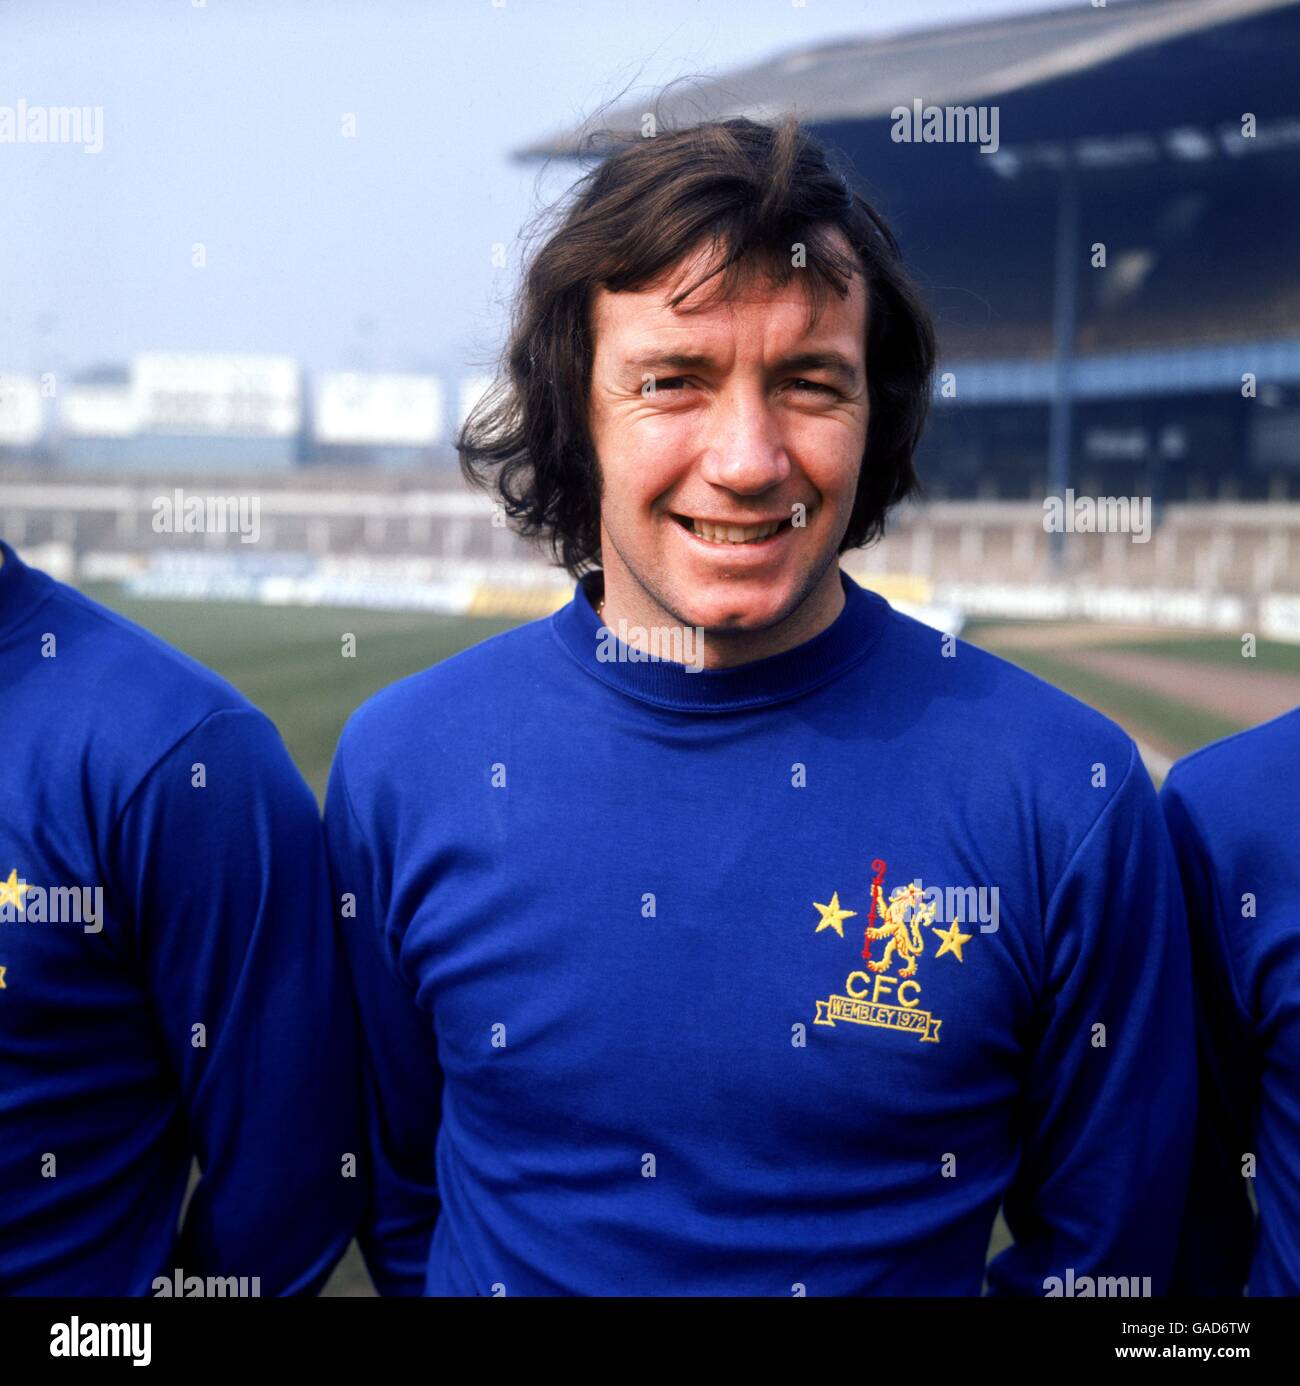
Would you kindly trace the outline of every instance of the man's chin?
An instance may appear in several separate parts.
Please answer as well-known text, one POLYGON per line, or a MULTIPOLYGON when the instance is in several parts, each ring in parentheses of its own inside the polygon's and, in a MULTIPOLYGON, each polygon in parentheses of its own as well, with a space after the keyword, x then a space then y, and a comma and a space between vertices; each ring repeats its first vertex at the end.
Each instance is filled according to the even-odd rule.
POLYGON ((765 591, 751 595, 729 592, 705 595, 695 594, 683 601, 678 609, 683 624, 703 629, 707 633, 720 637, 752 635, 768 631, 784 622, 799 609, 802 593, 783 583, 779 591, 765 591))

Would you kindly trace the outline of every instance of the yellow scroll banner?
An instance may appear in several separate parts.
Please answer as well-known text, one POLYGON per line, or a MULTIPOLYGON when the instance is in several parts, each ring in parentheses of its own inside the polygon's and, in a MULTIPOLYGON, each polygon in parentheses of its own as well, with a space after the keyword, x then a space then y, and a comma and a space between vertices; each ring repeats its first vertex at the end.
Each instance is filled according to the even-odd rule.
POLYGON ((816 1000, 817 1014, 814 1024, 832 1026, 838 1021, 869 1025, 917 1034, 922 1042, 939 1042, 938 1030, 942 1022, 925 1010, 874 1003, 833 993, 825 1000, 816 1000))

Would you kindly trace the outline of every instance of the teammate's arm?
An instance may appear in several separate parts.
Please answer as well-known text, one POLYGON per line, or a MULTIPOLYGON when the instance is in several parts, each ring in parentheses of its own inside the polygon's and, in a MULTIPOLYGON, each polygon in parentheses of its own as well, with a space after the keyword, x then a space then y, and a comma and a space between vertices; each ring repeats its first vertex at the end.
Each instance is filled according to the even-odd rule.
POLYGON ((1237 989, 1232 954, 1225 937, 1213 862, 1191 811, 1176 787, 1176 773, 1162 786, 1161 801, 1175 849, 1189 918, 1196 994, 1197 1050, 1200 1098, 1192 1179, 1172 1290, 1179 1294, 1241 1295, 1248 1277, 1254 1241, 1254 1218, 1246 1191, 1242 1162, 1245 1153, 1255 1148, 1250 1128, 1259 1093, 1259 1068, 1250 1026, 1237 989))
POLYGON ((1078 845, 1048 902, 1044 921, 1042 1010, 1023 1092, 1022 1161, 1004 1206, 1015 1243, 988 1267, 991 1293, 1043 1296, 1072 1276, 1119 1276, 1151 1279, 1152 1294, 1166 1293, 1186 1191, 1195 1102, 1191 989, 1185 916, 1172 850, 1151 782, 1132 745, 1122 780, 1078 845))
POLYGON ((346 1247, 360 1214, 361 1186, 347 1164, 359 1147, 358 1058, 351 1009, 332 926, 322 832, 315 802, 268 719, 249 708, 212 713, 154 766, 124 808, 112 844, 117 876, 135 921, 136 958, 153 1004, 167 1061, 177 1077, 188 1137, 202 1176, 185 1213, 176 1266, 186 1275, 259 1277, 262 1294, 315 1293, 346 1247))

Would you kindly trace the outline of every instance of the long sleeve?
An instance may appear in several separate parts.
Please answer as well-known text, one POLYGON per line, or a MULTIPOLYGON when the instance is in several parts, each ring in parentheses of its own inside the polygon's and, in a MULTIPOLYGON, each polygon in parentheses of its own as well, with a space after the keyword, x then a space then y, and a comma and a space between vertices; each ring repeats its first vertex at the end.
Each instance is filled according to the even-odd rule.
POLYGON ((154 765, 123 811, 112 845, 119 887, 131 903, 136 961, 151 997, 168 1065, 175 1073, 201 1178, 184 1216, 176 1264, 185 1274, 259 1277, 262 1295, 316 1293, 345 1249, 360 1213, 361 1184, 348 1166, 359 1145, 357 1054, 350 1004, 333 934, 321 826, 314 801, 268 719, 249 708, 212 713, 154 765))
POLYGON ((402 978, 386 924, 388 890, 372 846, 360 826, 346 787, 341 761, 336 759, 327 791, 325 821, 334 899, 357 1006, 362 1038, 365 1141, 364 1168, 368 1198, 358 1240, 372 1278, 381 1295, 419 1296, 424 1290, 432 1234, 441 1208, 435 1163, 443 1083, 432 1018, 418 1008, 413 991, 402 978))
POLYGON ((1005 1201, 1006 1220, 1016 1242, 988 1267, 991 1293, 1043 1296, 1083 1277, 1150 1277, 1152 1294, 1166 1293, 1186 1189, 1195 1104, 1192 1004, 1185 915, 1169 840, 1149 777, 1132 748, 1128 770, 1074 852, 1048 903, 1044 920, 1044 991, 1038 1036, 1026 1068, 1020 1165, 1005 1201))
POLYGON ((1176 851, 1189 918, 1196 997, 1197 1046, 1200 1099, 1192 1179, 1173 1286, 1175 1294, 1241 1295, 1249 1273, 1254 1240, 1254 1219, 1243 1175, 1243 1154, 1257 1148, 1252 1132, 1252 1115, 1257 1107, 1260 1075, 1249 1023, 1242 1010, 1231 950, 1225 938, 1215 871, 1192 813, 1171 776, 1162 790, 1161 801, 1176 851))

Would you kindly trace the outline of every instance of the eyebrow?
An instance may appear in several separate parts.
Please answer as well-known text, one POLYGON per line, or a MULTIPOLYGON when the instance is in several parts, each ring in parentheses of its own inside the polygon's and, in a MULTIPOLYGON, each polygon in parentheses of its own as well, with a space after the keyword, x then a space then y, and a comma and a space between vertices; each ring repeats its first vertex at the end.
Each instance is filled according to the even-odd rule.
MULTIPOLYGON (((836 350, 799 352, 782 358, 772 368, 778 373, 819 371, 831 375, 849 392, 859 385, 859 372, 853 362, 836 350)), ((667 368, 677 370, 707 370, 716 368, 716 360, 706 353, 669 352, 652 354, 627 360, 625 364, 628 368, 651 371, 667 368)))

